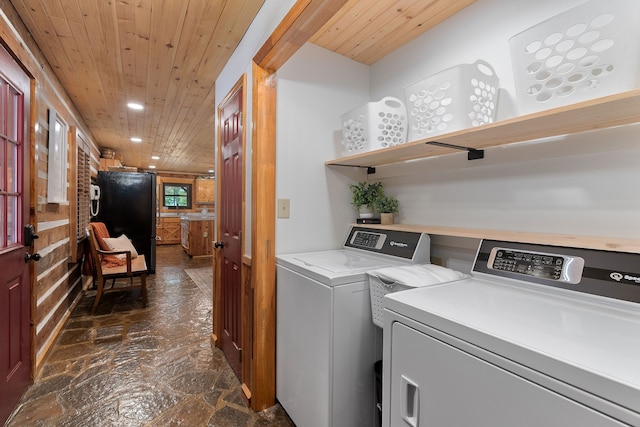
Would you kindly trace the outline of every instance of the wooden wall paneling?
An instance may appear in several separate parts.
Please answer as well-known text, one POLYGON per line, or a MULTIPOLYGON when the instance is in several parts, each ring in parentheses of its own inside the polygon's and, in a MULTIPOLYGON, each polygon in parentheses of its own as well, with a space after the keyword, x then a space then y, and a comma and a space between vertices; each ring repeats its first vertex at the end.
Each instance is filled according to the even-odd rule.
MULTIPOLYGON (((8 0, 0 0, 0 8, 4 14, 0 17, 0 36, 4 45, 10 50, 32 78, 31 85, 31 110, 28 136, 31 149, 30 167, 31 173, 31 223, 36 224, 40 238, 35 241, 34 250, 44 256, 39 263, 30 263, 32 282, 31 318, 32 322, 32 376, 35 376, 70 313, 72 304, 79 299, 80 287, 74 284, 82 282, 81 270, 78 264, 67 264, 70 252, 69 231, 71 219, 75 214, 73 203, 74 191, 69 191, 70 204, 55 205, 46 203, 47 174, 47 109, 53 106, 73 131, 87 128, 52 69, 59 67, 48 62, 8 0), (41 304, 37 304, 38 295, 42 295, 51 289, 51 293, 41 304), (46 325, 42 325, 36 336, 37 326, 43 319, 47 319, 46 325), (50 288, 62 279, 57 289, 50 288)), ((76 184, 73 178, 74 165, 72 156, 67 158, 70 162, 67 172, 70 188, 76 184)), ((59 59, 69 72, 76 73, 63 54, 59 59)), ((51 23, 45 23, 41 30, 51 29, 51 23)), ((98 151, 95 143, 89 138, 93 150, 98 151)), ((56 31, 64 31, 59 25, 56 31)), ((92 135, 84 130, 84 135, 92 135)), ((72 144, 68 144, 71 153, 72 144)), ((44 21, 47 16, 40 16, 44 21)))
MULTIPOLYGON (((43 75, 48 68, 46 61, 40 61, 31 39, 21 26, 19 21, 11 21, 18 33, 22 33, 24 40, 17 38, 16 33, 9 29, 3 20, 0 24, 0 30, 4 43, 10 48, 30 74, 36 78, 32 80, 31 97, 31 121, 29 130, 31 149, 31 223, 40 224, 49 217, 59 221, 69 221, 69 206, 58 206, 54 208, 38 202, 46 199, 46 173, 47 169, 46 142, 46 125, 47 94, 56 93, 61 87, 53 87, 49 84, 50 78, 43 75), (36 132, 36 123, 39 128, 36 132)), ((32 281, 32 321, 34 325, 32 332, 32 376, 36 374, 39 364, 36 356, 43 353, 42 342, 44 333, 56 328, 59 315, 55 314, 49 317, 47 327, 36 337, 36 327, 38 319, 46 318, 50 313, 37 306, 37 291, 43 287, 49 274, 57 280, 68 267, 66 261, 68 257, 68 244, 62 244, 53 256, 59 255, 64 262, 38 281, 38 271, 43 271, 39 264, 31 263, 32 281)), ((47 230, 41 240, 36 240, 35 251, 42 250, 44 244, 54 240, 58 241, 67 238, 68 223, 59 230, 47 230)), ((72 123, 65 106, 68 99, 55 100, 58 109, 68 123, 72 123)), ((2 1, 2 10, 11 18, 15 18, 12 7, 5 8, 6 4, 2 1)), ((63 303, 57 308, 63 312, 68 309, 68 304, 63 303)), ((72 291, 66 298, 73 299, 78 295, 72 291)))
POLYGON ((274 73, 257 65, 254 61, 252 68, 253 81, 252 106, 253 127, 252 146, 252 222, 251 226, 252 254, 253 314, 253 346, 251 398, 251 407, 257 411, 265 409, 275 403, 275 284, 275 211, 276 129, 275 125, 276 109, 276 77, 274 73))
MULTIPOLYGON (((81 269, 79 265, 75 265, 70 272, 69 276, 61 286, 58 292, 62 300, 51 301, 59 304, 56 309, 55 304, 50 310, 51 316, 46 323, 37 334, 35 341, 37 350, 35 360, 36 361, 35 368, 36 372, 42 368, 45 359, 51 350, 66 321, 70 316, 72 310, 79 303, 82 287, 82 282, 81 269)), ((39 312, 44 311, 48 308, 43 307, 39 312)))

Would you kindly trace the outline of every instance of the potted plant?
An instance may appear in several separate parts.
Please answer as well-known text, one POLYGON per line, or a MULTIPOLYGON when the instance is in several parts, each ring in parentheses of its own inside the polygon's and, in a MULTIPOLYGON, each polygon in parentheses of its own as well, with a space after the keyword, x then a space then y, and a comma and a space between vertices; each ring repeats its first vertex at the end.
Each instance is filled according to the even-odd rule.
POLYGON ((382 183, 378 182, 374 183, 360 182, 357 184, 351 184, 350 187, 352 191, 352 199, 351 203, 353 207, 359 210, 360 214, 360 218, 369 218, 373 217, 374 203, 383 193, 382 183))
POLYGON ((398 211, 398 201, 396 198, 382 194, 380 194, 374 202, 375 209, 379 211, 381 216, 381 223, 386 225, 393 224, 393 214, 398 211))

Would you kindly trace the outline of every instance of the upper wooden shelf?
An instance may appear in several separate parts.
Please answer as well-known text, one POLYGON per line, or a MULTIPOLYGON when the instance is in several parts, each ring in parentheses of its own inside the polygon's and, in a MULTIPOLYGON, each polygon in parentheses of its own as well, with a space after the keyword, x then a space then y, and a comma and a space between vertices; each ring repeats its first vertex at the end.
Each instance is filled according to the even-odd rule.
POLYGON ((489 239, 516 242, 522 242, 560 246, 624 252, 640 253, 640 239, 634 239, 611 237, 583 236, 563 234, 544 233, 503 230, 497 230, 439 226, 398 224, 390 225, 352 224, 356 226, 360 226, 377 229, 418 232, 436 235, 483 239, 489 239))
POLYGON ((457 149, 426 144, 431 141, 474 149, 481 149, 560 135, 571 134, 640 122, 640 89, 634 90, 509 119, 490 124, 435 136, 392 147, 339 158, 325 162, 326 165, 372 167, 415 159, 437 156, 461 152, 457 149))

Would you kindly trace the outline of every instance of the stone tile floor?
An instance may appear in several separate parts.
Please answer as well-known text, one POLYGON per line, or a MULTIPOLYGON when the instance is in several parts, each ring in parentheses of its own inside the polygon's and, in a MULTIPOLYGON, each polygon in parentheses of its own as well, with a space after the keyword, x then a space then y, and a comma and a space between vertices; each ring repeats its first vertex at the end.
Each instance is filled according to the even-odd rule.
POLYGON ((93 297, 88 293, 76 307, 34 383, 27 391, 5 426, 12 427, 35 426, 116 426, 120 427, 147 426, 216 426, 261 427, 294 425, 279 404, 257 414, 245 406, 239 382, 221 352, 211 344, 212 318, 212 303, 184 272, 184 268, 199 268, 212 262, 210 258, 190 259, 179 246, 158 246, 156 274, 148 279, 149 305, 145 310, 141 308, 139 290, 105 295, 95 315, 89 314, 93 297))

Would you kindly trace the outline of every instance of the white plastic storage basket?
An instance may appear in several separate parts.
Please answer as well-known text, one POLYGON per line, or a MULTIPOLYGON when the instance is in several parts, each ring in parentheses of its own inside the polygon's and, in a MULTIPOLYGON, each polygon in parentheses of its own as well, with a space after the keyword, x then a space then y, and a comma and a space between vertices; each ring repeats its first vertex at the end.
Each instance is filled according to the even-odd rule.
POLYGON ((534 112, 603 96, 637 87, 640 67, 640 0, 592 0, 546 20, 510 38, 510 44, 516 87, 517 103, 520 114, 534 112))
POLYGON ((409 120, 409 141, 413 141, 426 138, 435 135, 494 122, 497 108, 499 80, 492 66, 485 61, 479 60, 472 64, 461 64, 447 69, 415 83, 405 88, 405 98, 409 120))
POLYGON ((382 268, 374 271, 368 272, 372 312, 373 323, 379 327, 383 327, 384 310, 383 301, 384 296, 393 292, 397 292, 414 288, 450 282, 470 277, 468 275, 445 267, 431 264, 414 264, 410 265, 382 268))
POLYGON ((380 101, 368 103, 341 115, 343 139, 343 155, 349 155, 402 144, 407 141, 407 119, 405 105, 401 100, 393 97, 384 97, 380 101))

